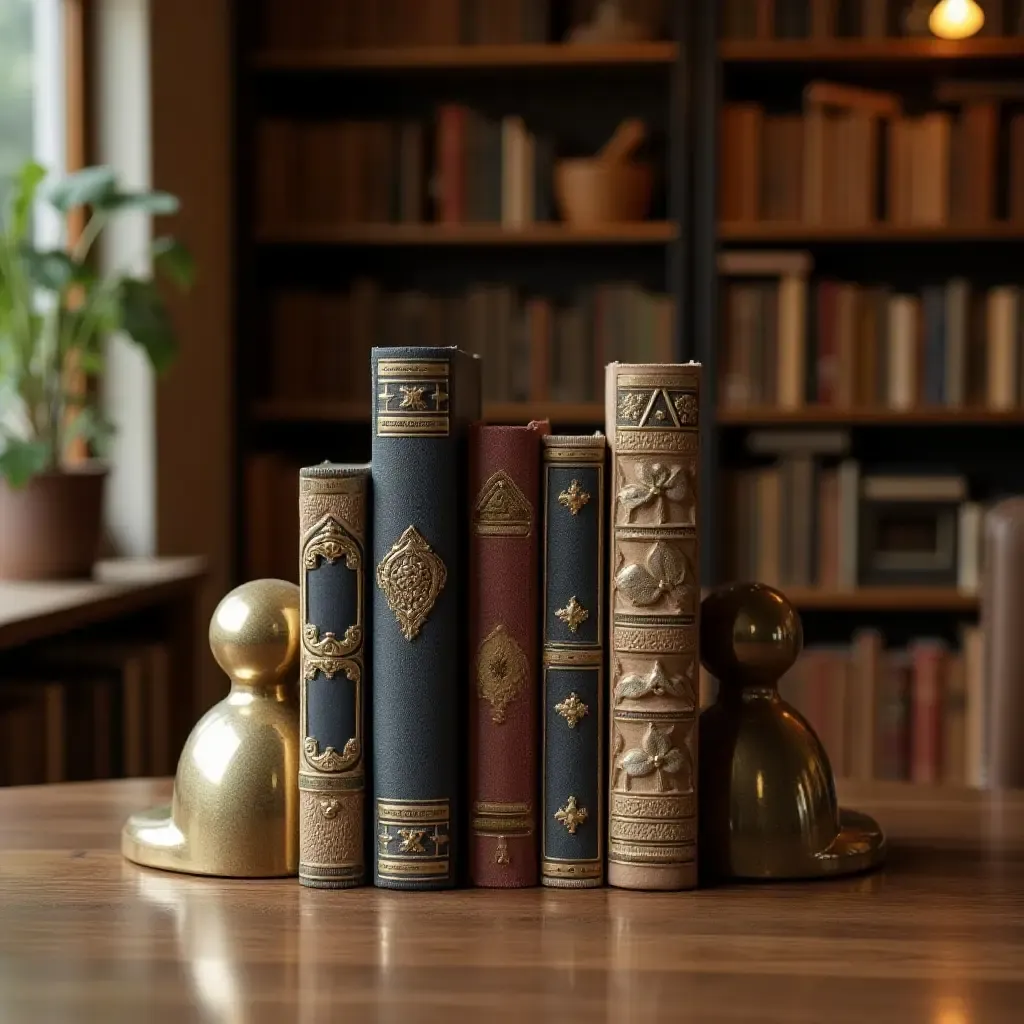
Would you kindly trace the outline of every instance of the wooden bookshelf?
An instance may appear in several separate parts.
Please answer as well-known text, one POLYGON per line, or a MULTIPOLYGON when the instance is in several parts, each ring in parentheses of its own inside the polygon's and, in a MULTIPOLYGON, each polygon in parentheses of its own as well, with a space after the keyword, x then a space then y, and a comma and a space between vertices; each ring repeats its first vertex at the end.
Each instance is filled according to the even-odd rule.
POLYGON ((1024 58, 1024 37, 976 38, 960 41, 949 41, 931 38, 832 39, 822 40, 799 39, 795 40, 723 40, 719 47, 720 59, 727 64, 809 64, 904 63, 908 62, 980 60, 987 61, 1014 61, 1024 58))
POLYGON ((1024 223, 997 221, 974 226, 954 225, 929 226, 911 225, 897 225, 881 222, 862 227, 853 227, 799 223, 782 223, 770 221, 752 221, 747 223, 727 222, 719 224, 719 238, 725 242, 743 244, 766 243, 828 243, 832 244, 931 243, 961 244, 969 242, 990 241, 1024 242, 1024 223))
POLYGON ((566 68, 603 69, 612 66, 668 66, 677 59, 677 47, 672 41, 610 44, 526 44, 350 49, 266 49, 253 54, 249 63, 254 69, 264 71, 328 71, 365 72, 494 69, 566 68))
POLYGON ((258 229, 255 233, 256 242, 266 245, 388 246, 561 246, 664 244, 679 236, 675 223, 662 221, 613 224, 597 228, 580 228, 557 222, 532 224, 522 228, 510 228, 497 223, 437 224, 375 224, 335 226, 328 224, 298 225, 258 229))
POLYGON ((895 411, 890 409, 819 407, 809 406, 797 409, 781 409, 776 407, 719 409, 716 415, 718 425, 739 427, 764 426, 865 425, 883 427, 908 426, 1004 426, 1013 425, 1024 426, 1024 409, 996 410, 968 408, 933 408, 925 407, 904 411, 895 411))
POLYGON ((977 594, 963 593, 954 588, 932 587, 864 587, 848 590, 825 590, 817 588, 781 587, 785 594, 799 610, 863 611, 867 612, 902 611, 972 612, 977 610, 979 601, 977 594))
MULTIPOLYGON (((371 411, 368 403, 348 401, 307 401, 277 399, 253 404, 250 419, 261 424, 310 422, 331 423, 364 423, 370 420, 371 411)), ((601 403, 527 402, 495 402, 484 405, 484 417, 490 423, 523 423, 537 419, 548 419, 559 425, 589 425, 600 426, 604 421, 604 408, 601 403)))

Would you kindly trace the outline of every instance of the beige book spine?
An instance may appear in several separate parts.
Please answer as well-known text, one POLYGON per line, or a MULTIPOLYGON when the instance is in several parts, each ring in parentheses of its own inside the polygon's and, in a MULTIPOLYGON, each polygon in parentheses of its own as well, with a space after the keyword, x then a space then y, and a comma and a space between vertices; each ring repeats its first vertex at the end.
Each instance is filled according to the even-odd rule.
POLYGON ((367 573, 365 548, 369 475, 368 467, 325 463, 300 470, 298 492, 300 609, 302 621, 301 664, 299 688, 299 882, 313 888, 348 888, 365 883, 364 821, 367 744, 365 740, 365 664, 367 573))
POLYGON ((610 714, 608 883, 631 889, 682 890, 697 885, 697 730, 699 663, 698 517, 700 364, 610 364, 606 372, 606 429, 611 450, 612 554, 610 569, 610 714))

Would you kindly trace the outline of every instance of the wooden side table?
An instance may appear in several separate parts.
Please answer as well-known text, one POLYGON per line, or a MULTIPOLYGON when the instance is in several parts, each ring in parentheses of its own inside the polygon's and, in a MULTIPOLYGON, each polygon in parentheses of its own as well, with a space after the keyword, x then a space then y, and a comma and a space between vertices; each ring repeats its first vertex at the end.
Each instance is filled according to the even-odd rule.
POLYGON ((895 784, 846 790, 849 803, 877 815, 893 839, 889 866, 879 874, 837 881, 703 890, 688 894, 547 890, 410 893, 365 889, 332 892, 301 889, 295 881, 249 882, 185 877, 141 869, 120 859, 119 828, 129 812, 168 798, 169 781, 134 780, 0 791, 0 1021, 186 1022, 413 1022, 423 1024, 540 1022, 621 1024, 680 1021, 976 1024, 1019 1021, 1024 990, 1024 796, 913 789, 895 784))

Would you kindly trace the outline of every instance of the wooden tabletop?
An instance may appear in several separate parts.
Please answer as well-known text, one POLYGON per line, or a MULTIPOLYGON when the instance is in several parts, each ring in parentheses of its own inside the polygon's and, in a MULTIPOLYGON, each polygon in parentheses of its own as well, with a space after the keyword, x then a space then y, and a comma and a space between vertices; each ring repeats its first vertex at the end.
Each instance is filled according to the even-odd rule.
POLYGON ((556 1021, 560 1024, 659 1024, 678 1021, 978 1024, 1021 1021, 1024 1002, 1024 796, 914 790, 896 785, 845 789, 846 803, 876 814, 891 834, 890 866, 874 875, 840 881, 723 888, 686 894, 542 890, 412 894, 364 889, 334 893, 301 889, 295 881, 251 882, 191 878, 136 868, 118 853, 119 826, 129 812, 167 799, 169 783, 145 780, 0 790, 0 1022, 84 1021, 159 1024, 171 1021, 440 1024, 556 1021))
POLYGON ((0 581, 0 649, 6 649, 140 610, 173 598, 199 582, 206 572, 204 559, 196 557, 168 557, 107 560, 97 563, 92 579, 65 581, 0 581))

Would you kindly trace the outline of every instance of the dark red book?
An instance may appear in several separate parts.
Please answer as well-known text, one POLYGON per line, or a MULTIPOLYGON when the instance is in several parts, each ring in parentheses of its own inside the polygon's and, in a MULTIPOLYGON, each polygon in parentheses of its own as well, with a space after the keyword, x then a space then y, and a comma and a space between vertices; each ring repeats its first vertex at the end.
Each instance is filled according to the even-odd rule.
POLYGON ((437 219, 440 223, 454 224, 466 222, 467 173, 466 162, 466 131, 468 112, 466 108, 455 104, 447 104, 439 107, 437 114, 437 219))
POLYGON ((945 646, 939 641, 919 640, 912 645, 913 679, 911 693, 911 744, 910 773, 911 781, 918 783, 936 783, 941 781, 942 765, 943 703, 943 680, 947 655, 945 646))
POLYGON ((541 437, 550 431, 547 421, 526 426, 478 426, 471 435, 470 450, 471 537, 470 542, 470 693, 469 724, 470 794, 469 873, 473 885, 488 887, 525 887, 539 884, 537 800, 538 784, 539 563, 541 530, 540 487, 541 437))

